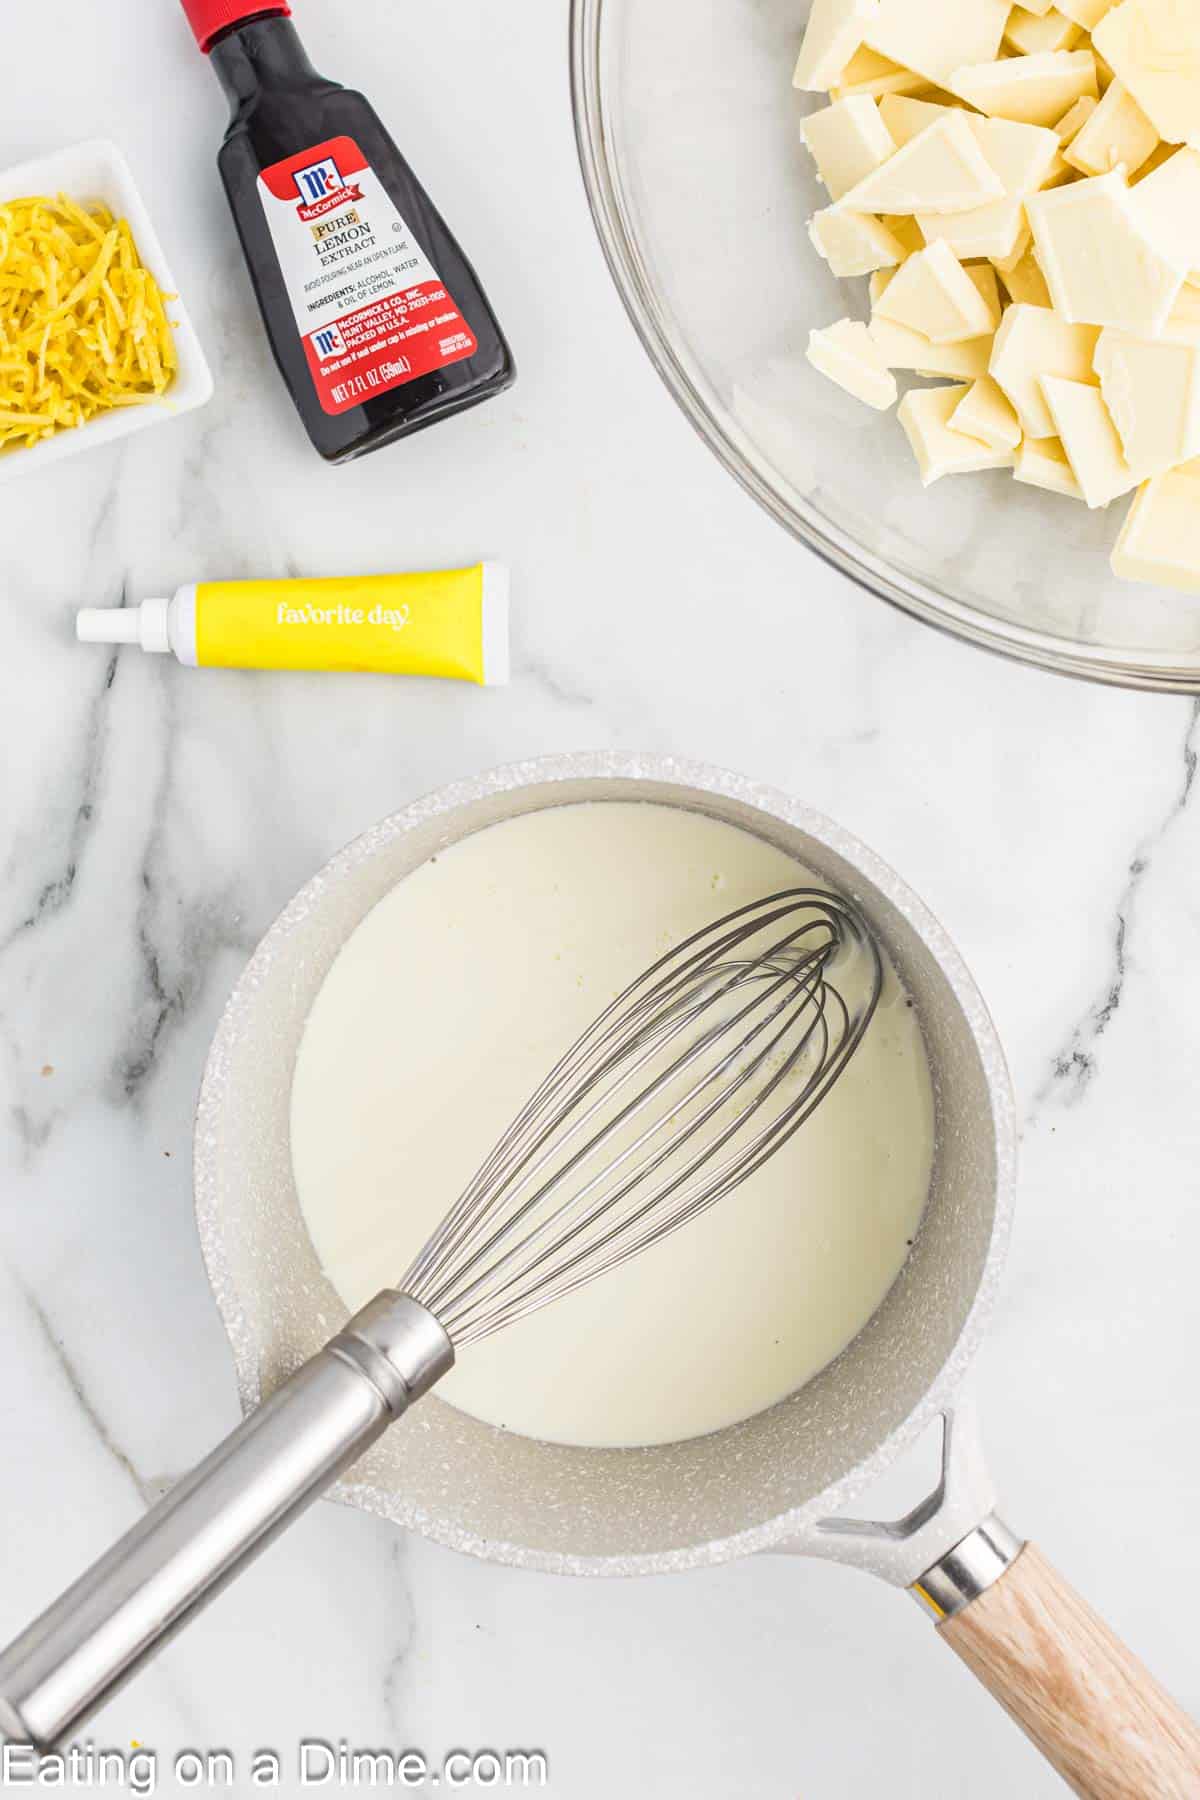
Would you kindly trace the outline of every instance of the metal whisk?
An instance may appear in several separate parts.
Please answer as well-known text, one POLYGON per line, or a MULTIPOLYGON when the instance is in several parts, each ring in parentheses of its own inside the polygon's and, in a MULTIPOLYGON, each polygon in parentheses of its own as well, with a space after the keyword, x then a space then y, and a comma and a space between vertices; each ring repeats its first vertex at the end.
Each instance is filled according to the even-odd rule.
POLYGON ((625 990, 556 1064, 410 1267, 398 1291, 384 1291, 355 1317, 0 1656, 0 1737, 47 1748, 76 1730, 123 1682, 450 1369, 456 1352, 612 1270, 696 1217, 748 1178, 800 1128, 841 1076, 873 1018, 882 985, 881 955, 856 910, 833 893, 800 888, 771 896, 719 919, 672 950, 625 990))
POLYGON ((882 978, 880 956, 857 914, 834 894, 800 888, 769 897, 717 920, 672 950, 627 988, 562 1058, 521 1112, 404 1276, 401 1289, 432 1312, 457 1347, 477 1341, 585 1284, 677 1229, 729 1193, 790 1138, 831 1089, 853 1054, 876 1009, 882 978), (834 970, 854 991, 847 1002, 834 970))

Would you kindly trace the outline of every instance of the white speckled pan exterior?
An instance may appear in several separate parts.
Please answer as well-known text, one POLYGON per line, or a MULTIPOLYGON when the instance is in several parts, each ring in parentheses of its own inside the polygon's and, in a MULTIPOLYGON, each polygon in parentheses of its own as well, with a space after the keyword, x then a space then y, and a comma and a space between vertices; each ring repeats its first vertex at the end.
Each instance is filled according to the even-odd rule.
POLYGON ((288 1103, 294 1057, 310 1004, 340 947, 374 903, 428 856, 486 825, 541 807, 578 801, 639 800, 696 809, 760 836, 803 860, 862 907, 915 999, 933 1071, 938 1113, 938 1145, 930 1203, 913 1254, 879 1312, 844 1354, 807 1387, 762 1415, 707 1438, 637 1451, 588 1450, 533 1442, 475 1421, 431 1395, 362 1461, 332 1497, 407 1525, 445 1545, 489 1559, 543 1571, 623 1575, 681 1570, 772 1548, 815 1549, 819 1522, 849 1505, 953 1401, 993 1306, 1008 1234, 1014 1182, 1015 1135, 1010 1084, 996 1033, 971 978, 937 922, 889 868, 840 828, 779 792, 717 769, 665 757, 585 753, 513 765, 443 789, 378 824, 334 858, 287 907, 262 942, 230 999, 212 1047, 199 1103, 195 1150, 197 1220, 208 1273, 234 1352, 242 1404, 248 1411, 336 1330, 346 1315, 309 1245, 291 1178, 288 1103))

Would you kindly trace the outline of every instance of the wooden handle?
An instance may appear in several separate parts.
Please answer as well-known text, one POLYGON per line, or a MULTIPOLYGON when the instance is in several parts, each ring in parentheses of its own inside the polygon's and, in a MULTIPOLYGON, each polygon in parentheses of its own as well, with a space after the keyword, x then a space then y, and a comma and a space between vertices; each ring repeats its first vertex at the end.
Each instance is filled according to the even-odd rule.
POLYGON ((978 1598, 939 1627, 940 1634, 1083 1800, 1196 1800, 1200 1793, 1200 1730, 1032 1545, 1026 1545, 1002 1577, 978 1598))

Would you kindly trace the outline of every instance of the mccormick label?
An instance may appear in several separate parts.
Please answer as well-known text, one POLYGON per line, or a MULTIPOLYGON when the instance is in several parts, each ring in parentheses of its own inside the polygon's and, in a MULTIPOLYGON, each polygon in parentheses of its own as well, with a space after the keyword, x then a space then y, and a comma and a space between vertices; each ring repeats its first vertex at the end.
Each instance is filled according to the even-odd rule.
POLYGON ((355 141, 343 135, 266 168, 259 176, 259 191, 320 404, 327 413, 338 414, 400 385, 473 355, 478 343, 455 303, 355 141))

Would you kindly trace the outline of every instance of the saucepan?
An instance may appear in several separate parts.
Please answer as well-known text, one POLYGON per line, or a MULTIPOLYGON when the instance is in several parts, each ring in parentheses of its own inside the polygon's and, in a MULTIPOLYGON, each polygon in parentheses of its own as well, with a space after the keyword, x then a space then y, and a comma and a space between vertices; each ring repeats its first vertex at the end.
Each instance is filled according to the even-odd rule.
MULTIPOLYGON (((195 1155, 197 1220, 208 1273, 233 1350, 241 1399, 248 1414, 319 1350, 346 1312, 321 1269, 303 1223, 290 1169, 289 1096, 295 1057, 308 1011, 339 949, 374 904, 431 855, 494 823, 546 807, 582 802, 645 801, 695 810, 754 834, 796 857, 859 905, 896 967, 917 1009, 934 1081, 938 1142, 928 1207, 907 1264, 878 1312, 845 1352, 809 1385, 759 1416, 701 1439, 646 1449, 585 1449, 536 1441, 490 1427, 429 1394, 409 1422, 386 1434, 330 1491, 331 1496, 483 1559, 528 1569, 589 1576, 675 1573, 760 1552, 786 1552, 847 1562, 911 1592, 932 1615, 944 1640, 976 1673, 1079 1793, 1107 1800, 1181 1800, 1200 1791, 1200 1732, 1029 1544, 1000 1520, 965 1380, 996 1300, 1012 1209, 1016 1150, 1012 1095, 1001 1047, 975 984, 938 923, 889 868, 838 826, 780 793, 715 769, 667 758, 591 754, 518 764, 445 789, 380 823, 335 858, 290 904, 263 941, 231 997, 212 1048, 199 1103, 195 1155), (886 1523, 855 1515, 856 1501, 936 1421, 942 1428, 941 1472, 934 1491, 904 1518, 886 1523)), ((0 1720, 12 1693, 0 1658, 0 1720)))

